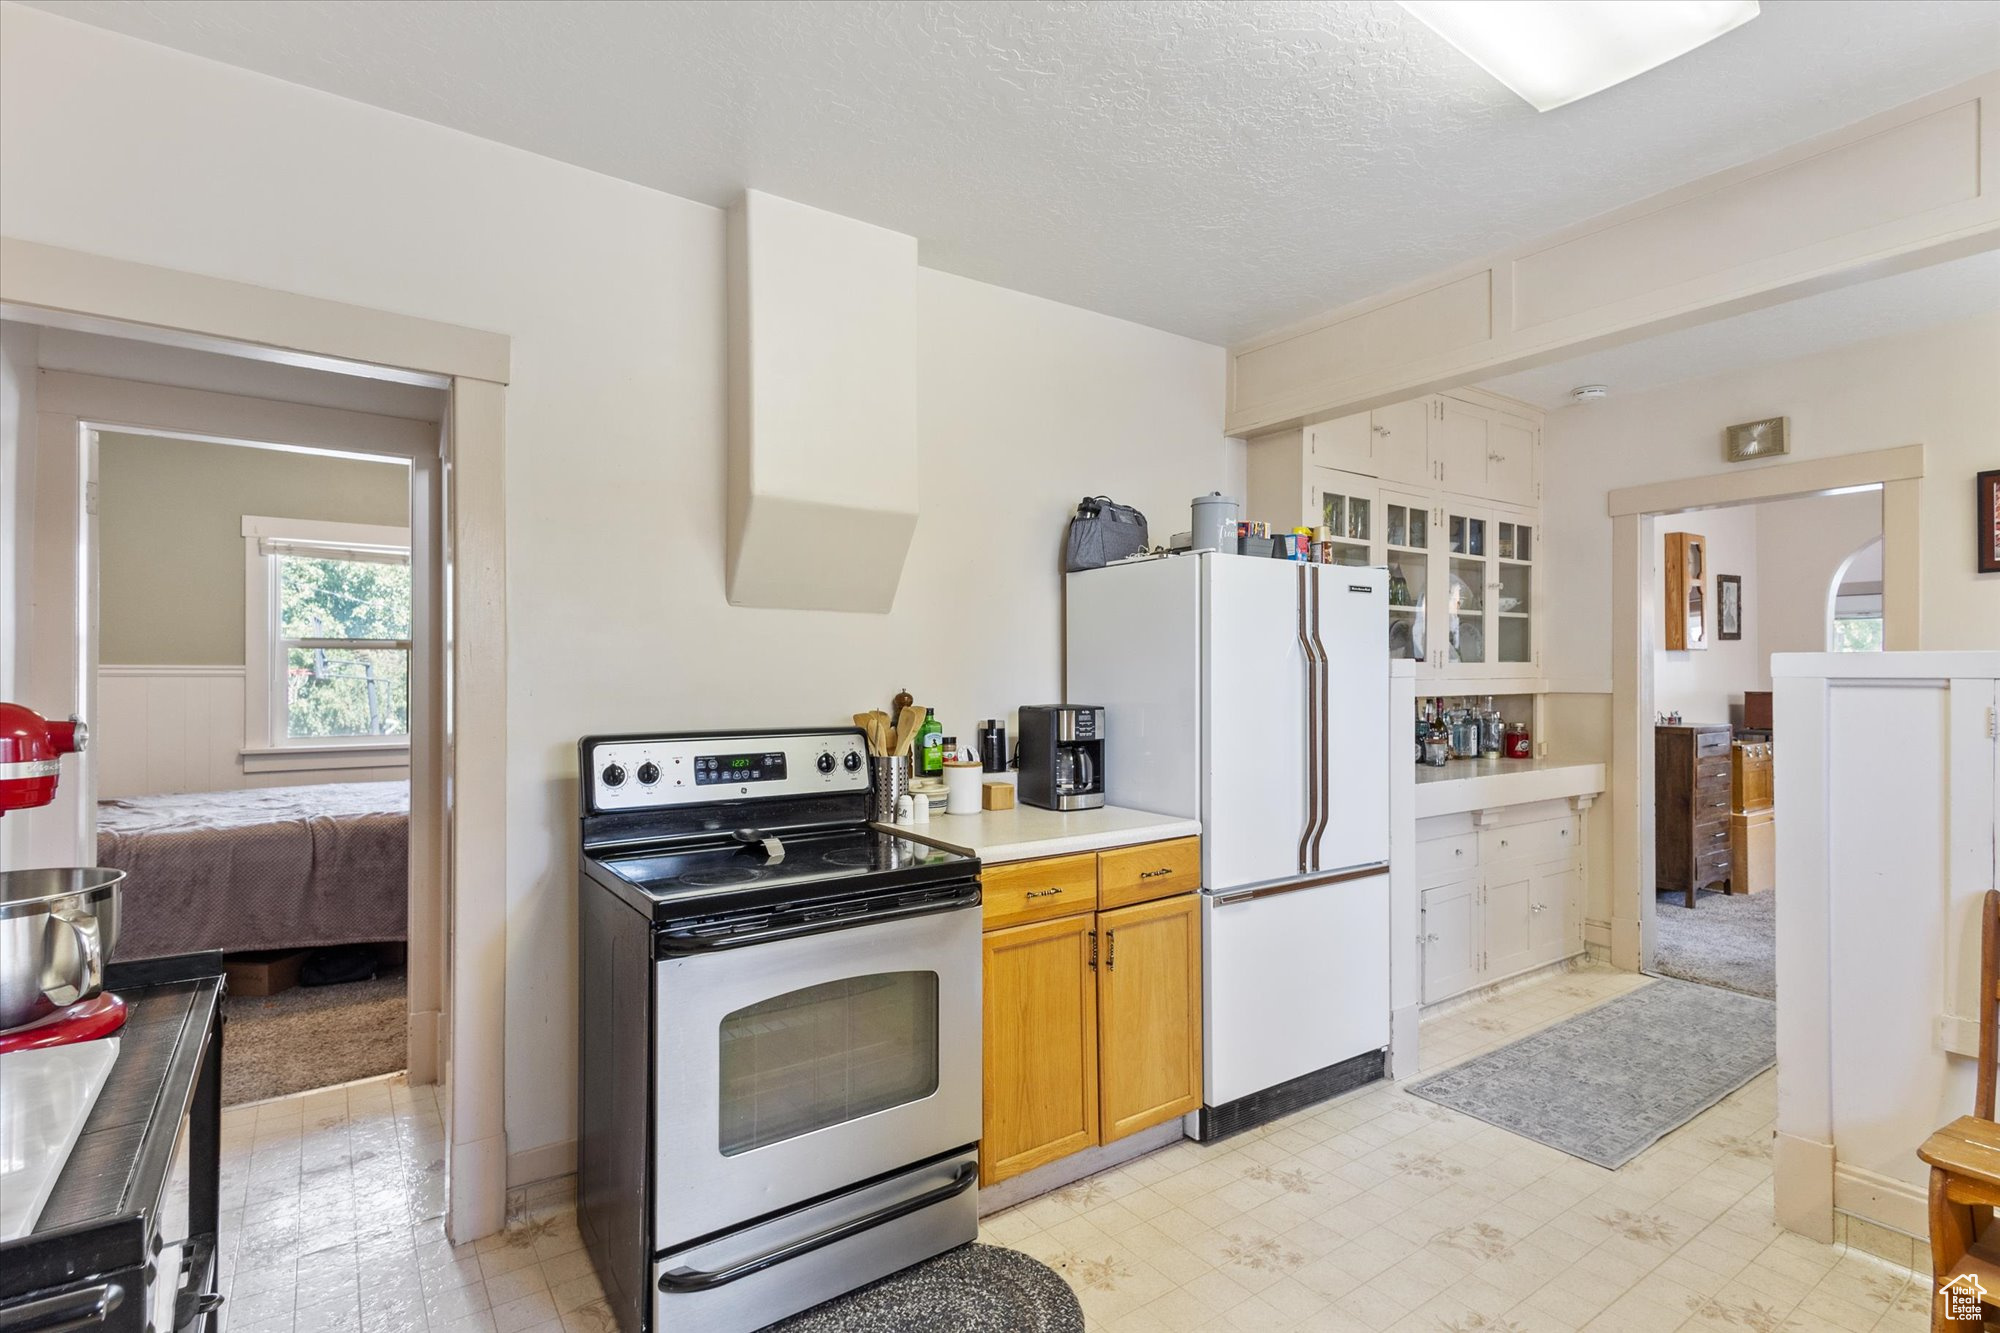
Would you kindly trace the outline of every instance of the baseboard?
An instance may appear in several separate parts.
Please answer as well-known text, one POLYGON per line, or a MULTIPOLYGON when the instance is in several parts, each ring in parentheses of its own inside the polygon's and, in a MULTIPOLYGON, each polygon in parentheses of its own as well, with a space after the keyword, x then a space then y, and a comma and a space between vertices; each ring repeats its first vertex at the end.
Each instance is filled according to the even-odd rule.
POLYGON ((407 1079, 413 1086, 438 1083, 441 1017, 437 1011, 410 1012, 407 1019, 407 1079))
POLYGON ((979 1190, 978 1213, 982 1218, 1184 1140, 1183 1119, 1179 1117, 1099 1147, 1089 1148, 979 1190))
POLYGON ((507 1161, 507 1186, 511 1188, 572 1174, 576 1171, 577 1146, 575 1140, 564 1140, 509 1154, 507 1161))
POLYGON ((1395 1079, 1412 1077, 1420 1070, 1420 1028, 1421 1006, 1415 1004, 1391 1011, 1391 1039, 1388 1064, 1390 1078, 1395 1079))
POLYGON ((1825 1244, 1832 1244, 1835 1238, 1834 1197, 1835 1162, 1832 1145, 1780 1132, 1776 1135, 1773 1153, 1774 1212, 1779 1226, 1825 1244))
POLYGON ((1928 1198, 1925 1188, 1850 1165, 1836 1163, 1833 1172, 1833 1207, 1850 1216, 1885 1227, 1917 1239, 1928 1237, 1928 1198))

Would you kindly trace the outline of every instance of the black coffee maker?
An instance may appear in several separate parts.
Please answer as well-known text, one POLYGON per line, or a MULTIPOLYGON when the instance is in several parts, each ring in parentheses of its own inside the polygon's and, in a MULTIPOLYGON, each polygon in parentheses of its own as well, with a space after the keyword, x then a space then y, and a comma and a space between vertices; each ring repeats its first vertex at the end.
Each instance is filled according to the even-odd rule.
POLYGON ((1019 708, 1019 799, 1024 803, 1046 809, 1064 811, 1098 808, 1105 804, 1105 709, 1096 705, 1029 705, 1019 708))

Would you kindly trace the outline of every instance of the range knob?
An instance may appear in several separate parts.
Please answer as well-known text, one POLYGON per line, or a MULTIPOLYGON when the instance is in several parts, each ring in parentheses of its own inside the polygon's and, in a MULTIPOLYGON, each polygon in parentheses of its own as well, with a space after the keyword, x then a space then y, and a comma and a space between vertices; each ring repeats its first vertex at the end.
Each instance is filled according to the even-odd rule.
POLYGON ((649 760, 641 764, 637 770, 636 775, 641 784, 650 786, 658 782, 660 775, 660 770, 657 764, 649 760))
POLYGON ((823 774, 831 774, 835 767, 835 761, 831 753, 823 752, 817 757, 816 766, 819 772, 823 774))
POLYGON ((601 773, 601 781, 608 787, 619 787, 626 781, 626 771, 622 766, 614 762, 606 766, 601 773))
POLYGON ((844 756, 843 767, 850 773, 858 771, 862 766, 862 758, 858 751, 851 751, 844 756))

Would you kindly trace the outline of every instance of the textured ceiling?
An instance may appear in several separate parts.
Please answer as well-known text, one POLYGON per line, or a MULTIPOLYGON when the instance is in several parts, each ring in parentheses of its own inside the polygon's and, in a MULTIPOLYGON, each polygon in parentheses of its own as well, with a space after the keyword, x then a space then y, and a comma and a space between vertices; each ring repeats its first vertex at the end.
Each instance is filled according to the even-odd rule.
POLYGON ((48 10, 717 205, 748 185, 917 236, 924 264, 1220 343, 1238 341, 1821 133, 2000 65, 2000 4, 1913 0, 1764 0, 1762 17, 1665 67, 1568 107, 1540 116, 1395 5, 1274 0, 1093 0, 1087 3, 831 3, 814 0, 646 3, 436 0, 45 0, 48 10))
POLYGON ((1482 387, 1551 409, 1570 405, 1569 390, 1581 384, 1604 384, 1620 395, 1746 369, 1879 338, 1917 332, 1949 321, 2000 312, 2000 252, 1989 252, 1822 294, 1487 381, 1482 387))

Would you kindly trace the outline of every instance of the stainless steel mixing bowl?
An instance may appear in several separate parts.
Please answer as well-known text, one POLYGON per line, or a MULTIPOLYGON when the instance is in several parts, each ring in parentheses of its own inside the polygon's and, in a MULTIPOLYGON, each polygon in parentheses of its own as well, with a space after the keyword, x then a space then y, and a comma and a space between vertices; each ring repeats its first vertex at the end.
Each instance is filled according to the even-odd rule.
POLYGON ((103 990, 103 965, 117 943, 120 885, 127 873, 117 869, 92 867, 0 871, 0 1030, 36 1021, 57 1009, 94 997, 103 990))

